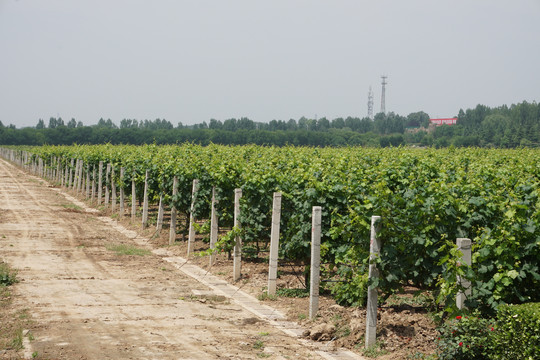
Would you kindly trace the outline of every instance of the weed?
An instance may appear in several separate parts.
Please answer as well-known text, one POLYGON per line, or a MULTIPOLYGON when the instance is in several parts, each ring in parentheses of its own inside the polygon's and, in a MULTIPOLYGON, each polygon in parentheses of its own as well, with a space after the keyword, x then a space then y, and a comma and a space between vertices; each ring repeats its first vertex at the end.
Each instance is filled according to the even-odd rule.
POLYGON ((260 352, 262 353, 257 353, 257 357, 262 358, 267 358, 271 356, 271 354, 266 354, 268 353, 260 352))
POLYGON ((388 354, 389 352, 383 348, 384 344, 383 342, 378 341, 373 345, 363 350, 362 349, 362 354, 367 357, 370 358, 375 358, 382 355, 388 354))
POLYGON ((341 327, 337 327, 335 334, 336 337, 339 338, 346 337, 350 335, 351 333, 351 331, 349 327, 347 326, 343 326, 341 327))
POLYGON ((262 340, 258 340, 253 344, 253 348, 256 349, 263 349, 264 347, 264 342, 262 340))
POLYGON ((37 358, 39 356, 37 351, 36 351, 32 353, 32 358, 37 358))
POLYGON ((307 318, 307 315, 302 313, 299 313, 298 316, 299 320, 303 320, 307 318))
POLYGON ((436 301, 432 293, 427 291, 418 291, 414 293, 413 297, 404 296, 401 294, 392 294, 386 301, 387 305, 392 306, 400 306, 404 305, 419 306, 427 308, 432 308, 436 305, 436 301))
POLYGON ((9 287, 4 286, 0 286, 0 307, 2 307, 6 306, 10 303, 12 299, 11 297, 11 293, 8 288, 9 287))
POLYGON ((268 336, 271 334, 268 332, 261 332, 257 335, 262 336, 268 336))
POLYGON ((19 315, 19 319, 23 320, 28 319, 29 319, 28 309, 24 309, 20 311, 19 315))
POLYGON ((285 297, 289 297, 304 298, 309 296, 309 292, 308 289, 302 288, 291 288, 293 289, 287 288, 281 288, 276 290, 276 294, 279 296, 285 297))
POLYGON ((131 245, 121 244, 106 244, 106 249, 110 251, 114 251, 117 255, 134 255, 141 256, 148 255, 151 253, 149 250, 137 248, 131 245))
POLYGON ((18 351, 19 350, 23 348, 23 332, 22 328, 20 328, 16 330, 15 335, 11 342, 11 348, 18 351))
POLYGON ((268 293, 266 292, 264 292, 258 296, 258 300, 263 301, 267 300, 271 300, 273 301, 277 300, 277 296, 275 295, 268 295, 268 293))
POLYGON ((9 267, 6 263, 2 262, 0 262, 0 286, 6 286, 11 285, 17 282, 18 281, 16 278, 17 272, 9 267))
POLYGON ((61 206, 66 209, 70 209, 80 211, 84 210, 81 207, 74 204, 62 204, 61 206))

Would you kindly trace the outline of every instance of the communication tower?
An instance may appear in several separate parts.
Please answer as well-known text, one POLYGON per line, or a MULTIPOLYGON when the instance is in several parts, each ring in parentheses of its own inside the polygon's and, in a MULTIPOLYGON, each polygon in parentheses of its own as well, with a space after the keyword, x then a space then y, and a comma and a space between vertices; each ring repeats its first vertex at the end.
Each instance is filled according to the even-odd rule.
POLYGON ((382 77, 381 75, 382 81, 382 86, 381 105, 381 111, 384 115, 385 113, 385 87, 387 84, 386 80, 388 76, 384 75, 382 77))
POLYGON ((368 118, 372 119, 373 121, 373 95, 372 88, 370 85, 368 95, 368 118))

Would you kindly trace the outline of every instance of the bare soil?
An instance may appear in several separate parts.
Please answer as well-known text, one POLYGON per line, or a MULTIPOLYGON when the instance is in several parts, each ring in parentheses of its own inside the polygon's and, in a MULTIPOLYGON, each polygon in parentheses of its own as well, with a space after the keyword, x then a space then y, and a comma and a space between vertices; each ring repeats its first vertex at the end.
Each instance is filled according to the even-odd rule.
MULTIPOLYGON (((268 261, 243 259, 242 277, 236 284, 241 289, 287 314, 289 320, 297 322, 308 329, 304 337, 321 342, 330 347, 343 347, 365 356, 364 352, 366 321, 366 309, 340 306, 333 299, 330 294, 322 294, 319 299, 319 310, 317 318, 313 320, 308 319, 309 307, 309 297, 289 297, 281 296, 270 298, 266 296, 268 273, 268 261)), ((429 315, 427 309, 418 304, 413 295, 418 289, 407 288, 404 293, 390 298, 378 311, 378 323, 377 336, 380 346, 378 359, 386 360, 395 359, 418 358, 422 355, 432 354, 435 350, 435 345, 437 336, 436 325, 429 315)), ((226 253, 218 254, 216 263, 210 268, 209 257, 199 255, 210 247, 198 237, 194 244, 194 252, 189 256, 190 261, 231 283, 235 283, 233 279, 233 264, 226 253)), ((278 289, 305 289, 303 275, 304 267, 297 264, 289 264, 281 265, 277 285, 278 289)), ((177 255, 187 257, 187 242, 179 242, 172 247, 168 246, 168 234, 163 233, 152 238, 156 247, 166 247, 177 255)), ((146 234, 151 237, 153 229, 149 229, 146 234)))
MULTIPOLYGON (((0 358, 13 359, 30 358, 34 351, 40 359, 247 359, 266 357, 275 359, 320 358, 311 348, 256 318, 239 306, 221 298, 201 299, 195 293, 209 290, 154 255, 120 255, 110 250, 112 245, 124 244, 133 247, 133 241, 99 220, 99 216, 111 216, 124 226, 135 230, 150 239, 151 248, 163 247, 178 256, 186 257, 187 245, 179 236, 175 245, 168 246, 168 221, 160 233, 156 233, 154 224, 142 231, 138 218, 134 223, 127 215, 121 218, 102 207, 98 213, 88 213, 67 200, 60 189, 23 172, 0 160, 0 258, 19 270, 20 283, 12 287, 11 302, 0 306, 0 331, 24 327, 31 335, 25 350, 10 349, 9 341, 0 342, 0 358), (15 317, 22 312, 30 314, 31 321, 6 326, 3 319, 15 317)), ((359 354, 364 354, 365 309, 340 307, 327 295, 322 295, 317 320, 307 319, 309 298, 285 297, 268 298, 264 296, 267 284, 268 264, 260 260, 245 260, 242 265, 242 278, 235 285, 281 311, 307 329, 304 337, 317 341, 326 348, 345 347, 359 354)), ((379 309, 378 337, 383 352, 379 359, 419 358, 420 354, 433 353, 437 334, 433 323, 424 308, 406 305, 413 289, 409 293, 379 309)), ((232 284, 232 262, 225 253, 218 254, 216 263, 209 268, 209 259, 197 254, 209 248, 199 235, 189 260, 232 284)), ((281 264, 278 288, 303 289, 303 267, 298 264, 281 264)))
POLYGON ((154 255, 122 255, 106 248, 113 243, 134 247, 133 241, 112 228, 93 214, 73 206, 57 188, 49 187, 47 183, 27 174, 0 160, 0 253, 2 260, 18 270, 19 283, 9 287, 11 301, 2 305, 0 325, 4 347, 0 349, 0 358, 6 359, 251 359, 259 357, 284 358, 321 358, 312 349, 255 317, 238 305, 221 298, 201 301, 192 291, 209 292, 207 288, 154 255), (11 345, 10 333, 24 330, 25 349, 20 350, 11 345), (18 317, 23 312, 30 321, 18 323, 18 317))

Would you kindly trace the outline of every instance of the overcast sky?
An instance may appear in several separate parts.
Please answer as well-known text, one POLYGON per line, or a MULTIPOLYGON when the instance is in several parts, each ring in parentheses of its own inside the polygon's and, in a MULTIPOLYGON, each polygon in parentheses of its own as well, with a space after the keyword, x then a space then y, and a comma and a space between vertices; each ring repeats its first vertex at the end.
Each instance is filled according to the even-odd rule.
POLYGON ((490 106, 540 100, 540 0, 369 0, 151 0, 0 0, 0 121, 20 127, 35 125, 39 119, 61 116, 64 120, 75 119, 87 125, 96 124, 100 117, 112 119, 117 125, 121 119, 167 119, 175 125, 246 116, 253 120, 267 122, 274 119, 367 116, 367 91, 373 86, 375 114, 381 107, 381 75, 387 75, 386 110, 403 115, 422 110, 434 117, 450 117, 480 103, 490 106))

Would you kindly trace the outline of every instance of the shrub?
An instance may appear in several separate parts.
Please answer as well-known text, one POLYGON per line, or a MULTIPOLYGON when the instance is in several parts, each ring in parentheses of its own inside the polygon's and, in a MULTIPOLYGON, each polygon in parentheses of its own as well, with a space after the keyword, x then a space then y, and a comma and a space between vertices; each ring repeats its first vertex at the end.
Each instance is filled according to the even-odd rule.
POLYGON ((540 303, 529 303, 518 305, 503 305, 498 308, 497 315, 497 327, 493 333, 493 347, 494 353, 491 359, 533 359, 540 354, 540 303))
POLYGON ((494 327, 489 319, 480 318, 476 312, 471 316, 457 316, 439 328, 440 336, 438 339, 437 352, 440 359, 492 359, 489 355, 491 346, 490 345, 491 341, 490 336, 494 327))

